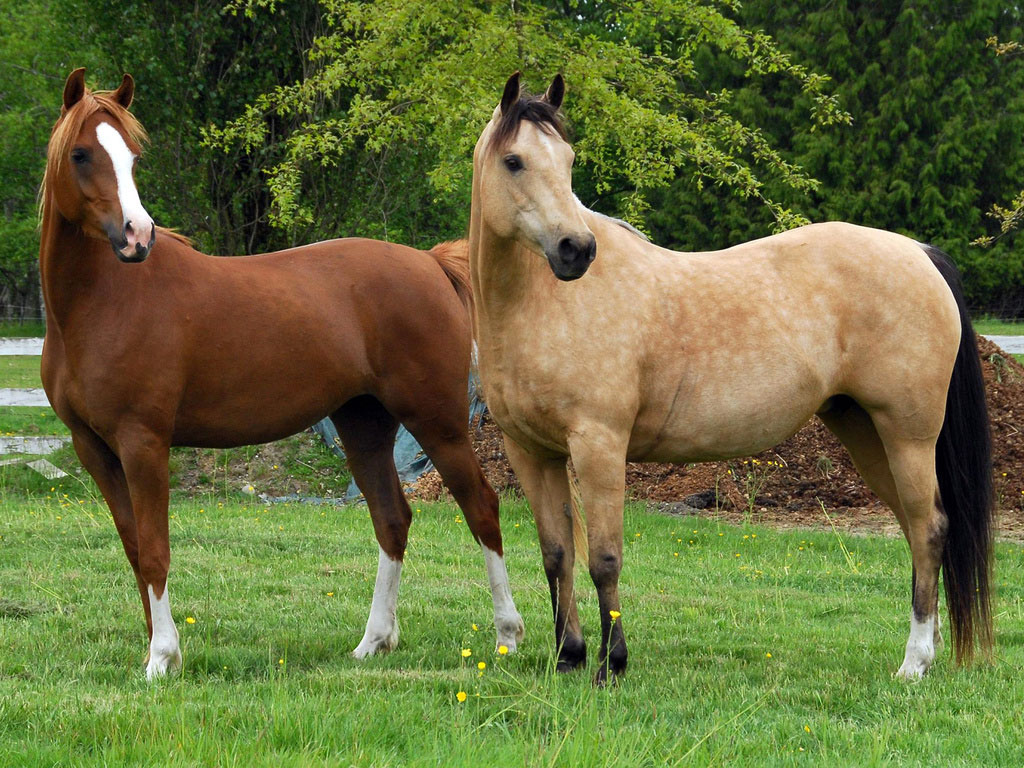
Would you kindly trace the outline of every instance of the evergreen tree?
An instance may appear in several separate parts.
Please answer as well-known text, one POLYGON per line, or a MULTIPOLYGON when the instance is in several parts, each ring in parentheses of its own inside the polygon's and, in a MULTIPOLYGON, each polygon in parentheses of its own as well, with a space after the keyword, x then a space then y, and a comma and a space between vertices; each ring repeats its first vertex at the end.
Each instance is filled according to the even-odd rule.
MULTIPOLYGON (((763 125, 770 141, 822 183, 811 193, 771 188, 780 203, 804 212, 811 220, 842 220, 897 231, 944 248, 958 261, 973 306, 999 312, 1024 312, 1024 256, 1008 237, 989 250, 968 245, 982 232, 997 226, 984 216, 994 202, 1010 198, 1024 176, 1024 71, 1009 72, 986 50, 985 41, 991 34, 1008 37, 1018 34, 1024 16, 1020 9, 994 0, 952 4, 928 0, 897 3, 856 1, 772 3, 767 0, 748 0, 739 12, 741 25, 764 29, 798 60, 833 75, 841 104, 853 115, 853 126, 825 133, 813 131, 798 119, 800 99, 784 79, 744 85, 733 62, 709 52, 700 62, 700 70, 711 86, 735 87, 734 109, 738 119, 763 125)), ((772 225, 758 208, 726 195, 701 193, 690 178, 681 176, 669 191, 657 198, 649 223, 660 242, 686 249, 717 248, 767 234, 772 225)))

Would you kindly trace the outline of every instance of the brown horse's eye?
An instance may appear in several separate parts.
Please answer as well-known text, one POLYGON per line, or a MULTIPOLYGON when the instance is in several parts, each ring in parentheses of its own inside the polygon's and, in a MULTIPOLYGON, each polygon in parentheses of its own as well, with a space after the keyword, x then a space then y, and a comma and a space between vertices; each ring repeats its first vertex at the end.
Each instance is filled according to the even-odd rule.
POLYGON ((509 155, 504 158, 504 164, 509 171, 514 173, 520 170, 522 170, 523 166, 522 162, 519 156, 515 155, 509 155))
POLYGON ((89 154, 88 150, 81 148, 76 148, 71 151, 70 158, 76 164, 80 165, 89 161, 89 154))

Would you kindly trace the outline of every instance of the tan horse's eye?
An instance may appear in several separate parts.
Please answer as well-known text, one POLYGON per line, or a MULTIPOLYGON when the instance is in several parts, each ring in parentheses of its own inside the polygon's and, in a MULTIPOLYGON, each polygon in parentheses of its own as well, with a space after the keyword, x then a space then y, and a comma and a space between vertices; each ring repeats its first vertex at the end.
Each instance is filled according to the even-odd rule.
POLYGON ((523 164, 520 157, 516 155, 508 155, 503 159, 505 166, 509 171, 514 173, 522 170, 523 164))

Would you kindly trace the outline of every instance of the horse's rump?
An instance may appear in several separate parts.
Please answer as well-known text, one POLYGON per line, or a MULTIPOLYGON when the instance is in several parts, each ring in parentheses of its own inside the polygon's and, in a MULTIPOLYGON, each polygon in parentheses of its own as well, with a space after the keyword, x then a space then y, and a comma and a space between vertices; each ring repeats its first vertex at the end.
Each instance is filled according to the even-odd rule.
POLYGON ((445 273, 463 304, 467 310, 472 310, 473 298, 469 272, 468 240, 461 240, 440 242, 427 252, 434 257, 445 273))

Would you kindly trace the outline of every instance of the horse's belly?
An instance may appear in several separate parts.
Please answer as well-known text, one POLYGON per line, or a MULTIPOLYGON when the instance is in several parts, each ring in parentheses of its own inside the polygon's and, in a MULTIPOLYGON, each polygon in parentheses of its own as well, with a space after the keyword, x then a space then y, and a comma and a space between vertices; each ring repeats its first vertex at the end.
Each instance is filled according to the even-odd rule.
POLYGON ((630 459, 635 460, 670 462, 690 462, 718 460, 751 455, 770 448, 785 440, 801 428, 821 406, 830 394, 812 378, 771 387, 760 381, 750 386, 737 386, 718 392, 694 395, 682 402, 677 402, 671 413, 652 419, 641 414, 631 440, 630 459))

